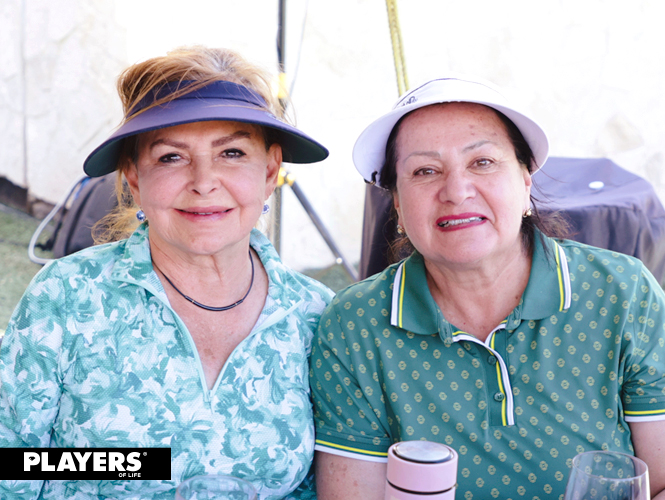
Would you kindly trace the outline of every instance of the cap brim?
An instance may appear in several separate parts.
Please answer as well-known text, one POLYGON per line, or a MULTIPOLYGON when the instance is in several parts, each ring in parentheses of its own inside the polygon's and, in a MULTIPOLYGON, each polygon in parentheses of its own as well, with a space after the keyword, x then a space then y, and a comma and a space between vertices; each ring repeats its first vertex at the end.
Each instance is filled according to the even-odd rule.
POLYGON ((254 124, 270 128, 275 132, 276 139, 282 148, 283 161, 293 163, 312 163, 324 160, 329 154, 325 147, 299 130, 281 121, 263 109, 246 105, 239 105, 238 101, 218 99, 211 100, 201 99, 189 99, 185 100, 174 100, 160 106, 153 107, 126 122, 103 143, 88 156, 84 163, 84 171, 88 176, 97 177, 110 173, 116 169, 124 138, 159 129, 189 123, 205 121, 234 121, 254 124))
POLYGON ((447 97, 435 96, 399 106, 371 123, 361 134, 354 145, 353 154, 353 160, 356 167, 366 181, 380 183, 380 175, 385 159, 385 153, 388 139, 394 127, 401 118, 412 111, 431 105, 449 102, 466 102, 484 105, 497 110, 504 114, 517 126, 532 150, 536 164, 532 173, 542 167, 548 156, 548 139, 543 129, 534 121, 525 115, 508 106, 498 103, 499 98, 494 98, 495 90, 489 87, 481 88, 478 84, 471 91, 461 88, 448 93, 447 97), (488 99, 483 99, 483 93, 487 94, 488 99))

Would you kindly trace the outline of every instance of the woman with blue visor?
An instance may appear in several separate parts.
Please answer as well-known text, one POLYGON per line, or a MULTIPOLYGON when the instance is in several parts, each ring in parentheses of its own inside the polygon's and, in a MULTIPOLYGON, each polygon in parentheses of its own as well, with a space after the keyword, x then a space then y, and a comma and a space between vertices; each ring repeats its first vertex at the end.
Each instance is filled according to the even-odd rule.
POLYGON ((47 265, 33 280, 13 315, 2 344, 0 367, 0 447, 62 448, 129 447, 166 447, 171 449, 170 481, 1 481, 0 498, 24 499, 173 498, 175 485, 194 475, 231 474, 253 483, 260 499, 311 498, 314 494, 305 480, 313 457, 314 432, 307 376, 311 339, 321 313, 332 296, 328 288, 284 266, 269 241, 255 228, 276 185, 281 162, 308 163, 321 161, 329 154, 323 146, 282 120, 266 74, 231 51, 198 47, 182 49, 131 66, 119 77, 118 88, 126 117, 117 131, 87 157, 83 169, 92 177, 117 171, 129 189, 108 231, 121 240, 90 248, 47 265))

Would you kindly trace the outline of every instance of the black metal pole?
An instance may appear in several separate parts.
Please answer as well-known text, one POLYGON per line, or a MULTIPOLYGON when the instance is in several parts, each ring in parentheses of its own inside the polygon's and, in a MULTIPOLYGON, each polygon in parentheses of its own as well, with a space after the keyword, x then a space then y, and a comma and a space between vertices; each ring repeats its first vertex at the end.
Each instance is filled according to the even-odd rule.
MULTIPOLYGON (((274 194, 274 206, 275 212, 274 219, 274 246, 279 254, 281 239, 280 228, 282 208, 282 190, 284 186, 289 185, 293 192, 336 258, 336 263, 342 266, 353 281, 357 281, 357 273, 344 258, 331 236, 309 202, 304 193, 283 168, 280 175, 285 182, 279 183, 274 194)), ((278 0, 278 18, 277 49, 279 72, 279 92, 278 96, 282 111, 286 111, 287 101, 287 90, 285 68, 285 52, 286 0, 278 0)))
POLYGON ((307 213, 319 232, 334 255, 336 259, 336 263, 343 266, 346 272, 354 282, 358 280, 358 275, 354 268, 348 263, 335 243, 332 237, 328 231, 301 189, 294 180, 293 182, 289 183, 292 191, 299 201, 301 205, 307 213))

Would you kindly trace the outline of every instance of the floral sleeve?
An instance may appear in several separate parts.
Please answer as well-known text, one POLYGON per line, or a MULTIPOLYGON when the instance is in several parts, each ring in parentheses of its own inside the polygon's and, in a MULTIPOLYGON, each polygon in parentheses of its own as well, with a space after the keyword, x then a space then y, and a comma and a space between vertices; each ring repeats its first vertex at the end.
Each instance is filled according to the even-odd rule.
MULTIPOLYGON (((58 412, 61 392, 59 360, 66 316, 64 311, 66 302, 64 288, 56 265, 49 265, 40 272, 26 290, 11 319, 0 350, 0 448, 19 447, 48 447, 54 422, 58 412)), ((1 481, 0 486, 0 498, 24 499, 35 498, 41 490, 42 481, 33 481, 21 483, 13 481, 1 481)))

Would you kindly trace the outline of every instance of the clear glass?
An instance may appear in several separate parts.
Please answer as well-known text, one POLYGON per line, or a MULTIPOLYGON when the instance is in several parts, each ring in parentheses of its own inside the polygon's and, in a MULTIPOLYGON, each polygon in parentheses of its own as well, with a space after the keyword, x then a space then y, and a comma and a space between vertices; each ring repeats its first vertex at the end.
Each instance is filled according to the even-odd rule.
POLYGON ((621 453, 608 451, 592 451, 579 454, 573 458, 572 467, 566 489, 564 500, 650 500, 648 473, 647 464, 636 457, 621 453))
POLYGON ((223 475, 204 475, 193 477, 184 481, 177 487, 175 500, 257 500, 257 493, 253 486, 248 482, 231 476, 223 475))

